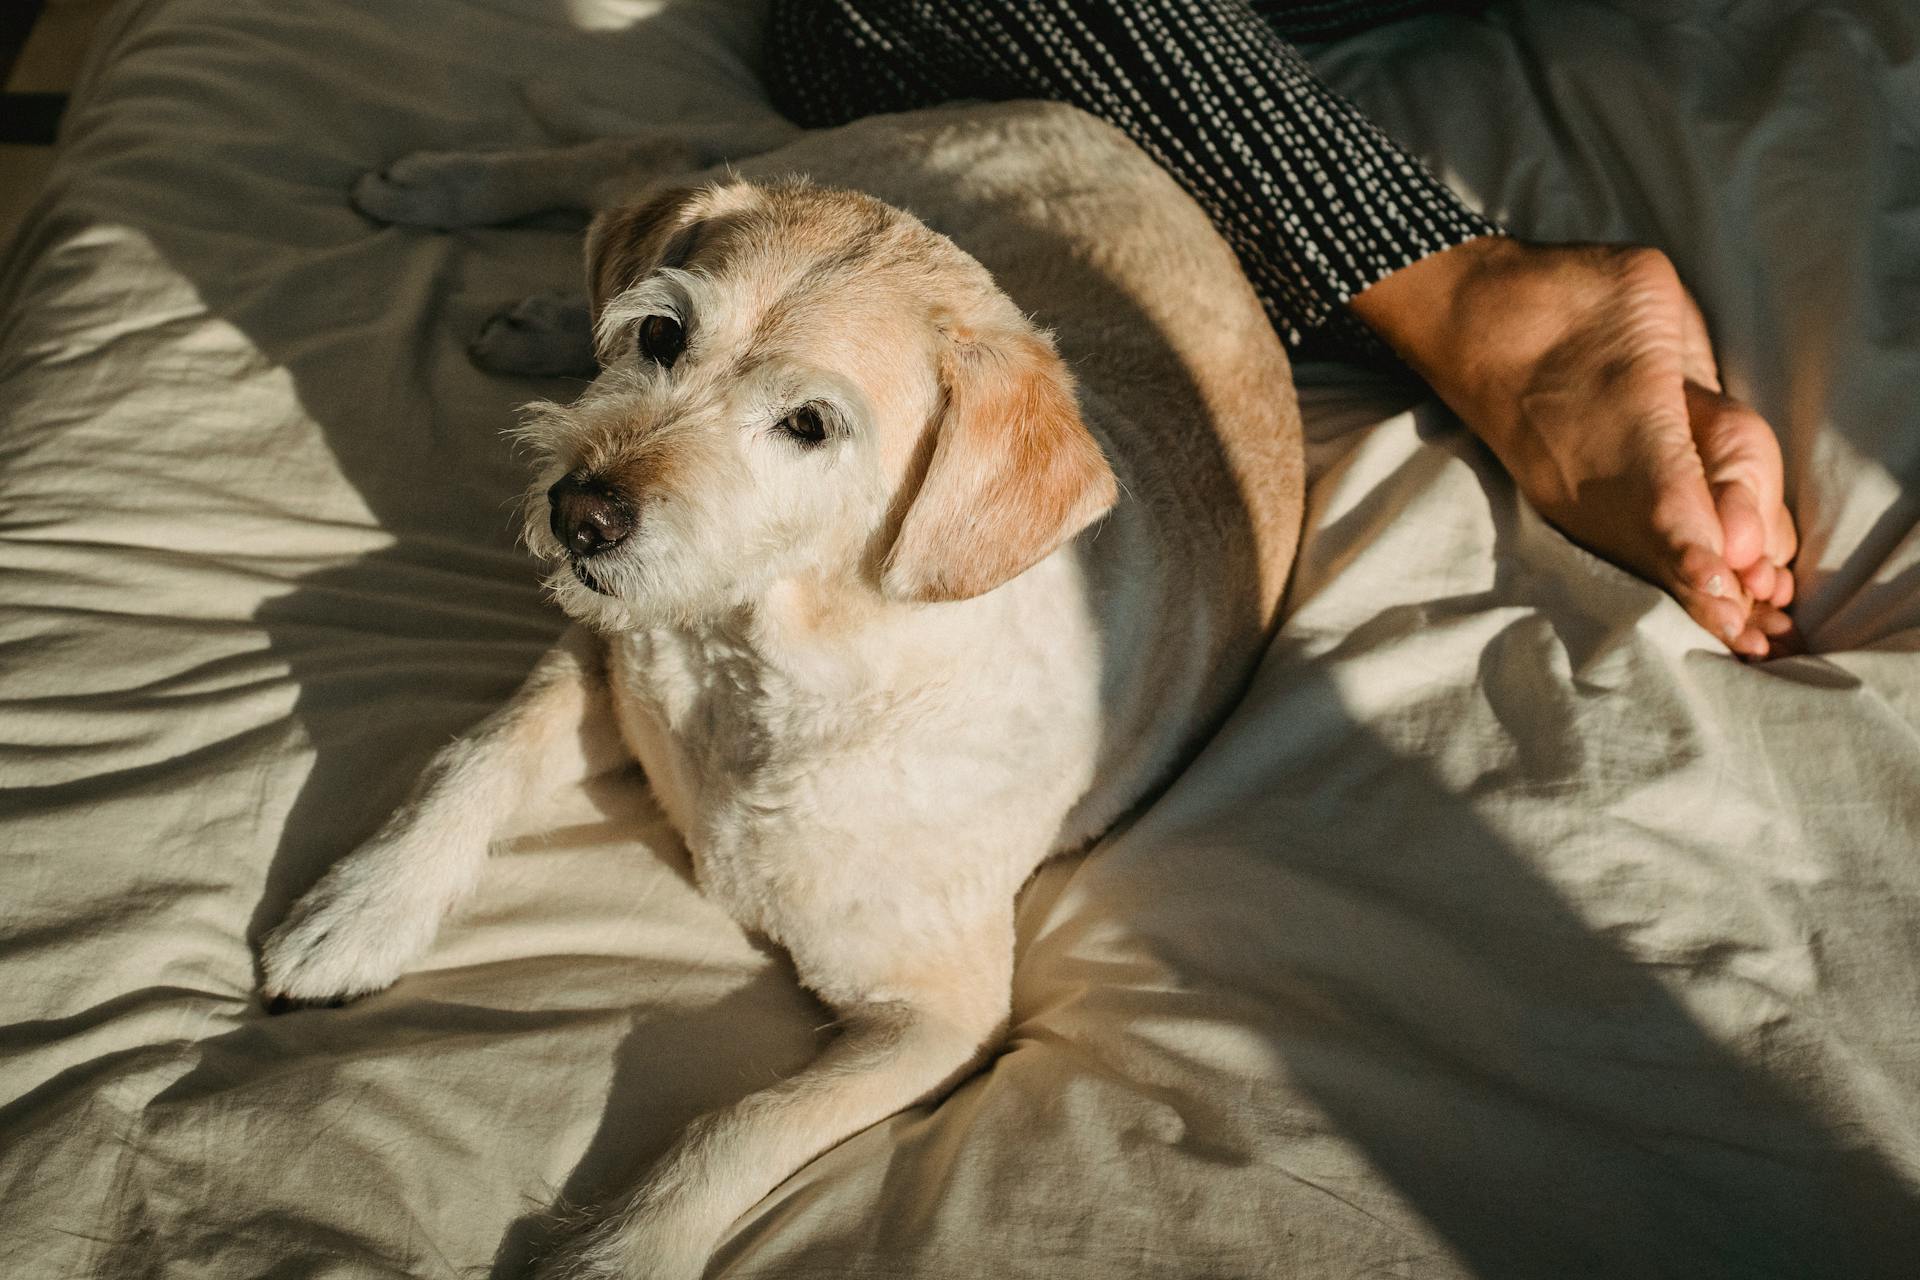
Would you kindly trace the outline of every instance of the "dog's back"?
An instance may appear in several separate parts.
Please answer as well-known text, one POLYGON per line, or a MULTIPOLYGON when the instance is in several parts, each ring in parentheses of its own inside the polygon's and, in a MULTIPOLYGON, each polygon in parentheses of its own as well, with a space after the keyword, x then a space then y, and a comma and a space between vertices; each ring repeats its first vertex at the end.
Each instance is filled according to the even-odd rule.
POLYGON ((1237 261, 1204 214, 1153 161, 1116 130, 1069 106, 1023 101, 876 117, 817 135, 738 167, 748 177, 804 172, 821 182, 864 191, 913 213, 978 259, 1017 305, 1050 330, 1076 378, 1086 421, 1105 448, 1122 491, 1113 513, 1074 542, 1101 630, 1103 742, 1095 783, 1063 831, 1063 847, 1089 841, 1168 781, 1235 703, 1274 627, 1300 528, 1304 486, 1300 423, 1288 359, 1237 261))
MULTIPOLYGON (((437 757, 410 803, 304 896, 262 949, 269 993, 323 999, 384 987, 426 948, 442 915, 477 882, 491 833, 519 796, 537 794, 577 761, 581 719, 608 705, 694 858, 702 888, 740 922, 786 947, 798 977, 836 1011, 840 1034, 813 1065, 694 1124, 629 1199, 547 1265, 546 1275, 693 1278, 730 1222, 806 1159, 868 1124, 954 1086, 989 1055, 1012 1018, 1015 894, 1045 856, 1089 842, 1171 780, 1239 697, 1275 623, 1302 512, 1302 445, 1287 361, 1236 261, 1197 207, 1123 137, 1070 107, 1010 103, 885 117, 814 135, 739 167, 746 178, 806 173, 815 181, 672 186, 598 220, 588 246, 603 373, 573 405, 544 405, 522 435, 542 458, 527 529, 561 607, 602 634, 569 636, 500 712, 437 757), (978 262, 886 204, 903 206, 978 262)), ((491 193, 502 162, 454 158, 438 168, 491 193)), ((523 162, 524 177, 568 171, 577 157, 523 162)))

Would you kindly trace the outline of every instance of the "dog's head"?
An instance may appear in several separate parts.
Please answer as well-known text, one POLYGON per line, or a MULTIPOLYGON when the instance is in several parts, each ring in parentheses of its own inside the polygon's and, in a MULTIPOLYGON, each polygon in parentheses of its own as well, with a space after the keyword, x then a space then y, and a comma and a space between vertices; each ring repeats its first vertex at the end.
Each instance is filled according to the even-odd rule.
POLYGON ((1106 512, 1116 497, 1113 476, 1078 412, 1071 378, 1047 337, 1013 307, 977 262, 906 214, 865 196, 795 182, 767 185, 733 182, 673 191, 596 219, 587 246, 601 376, 574 405, 533 405, 523 432, 544 463, 527 505, 527 542, 554 566, 547 582, 569 614, 606 627, 716 617, 796 575, 900 602, 966 600, 1008 582, 1106 512))

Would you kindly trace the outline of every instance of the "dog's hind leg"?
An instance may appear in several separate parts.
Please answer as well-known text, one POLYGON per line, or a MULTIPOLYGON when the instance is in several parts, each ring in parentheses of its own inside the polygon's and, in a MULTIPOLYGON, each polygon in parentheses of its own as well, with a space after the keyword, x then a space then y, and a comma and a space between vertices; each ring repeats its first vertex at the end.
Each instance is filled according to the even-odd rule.
POLYGON ((560 147, 490 151, 420 151, 401 157, 384 168, 364 174, 351 189, 350 200, 357 209, 377 222, 435 229, 452 229, 499 225, 550 212, 593 210, 607 205, 661 177, 705 169, 723 158, 712 150, 676 132, 657 130, 560 147))
MULTIPOLYGON (((915 973, 881 985, 875 998, 838 1006, 840 1033, 813 1063, 780 1084, 697 1120, 657 1163, 633 1198, 586 1236, 538 1270, 545 1280, 696 1280, 729 1225, 808 1161, 848 1137, 912 1105, 940 1097, 976 1069, 1004 1036, 1011 990, 1012 901, 1003 919, 981 933, 992 935, 991 947, 934 964, 918 956, 915 973)), ((901 950, 910 955, 916 943, 902 939, 901 950)), ((806 961, 796 954, 804 980, 806 961)))
POLYGON ((445 230, 499 225, 553 212, 595 212, 634 197, 659 180, 690 175, 776 147, 797 132, 792 125, 779 121, 752 129, 685 124, 651 127, 567 145, 486 151, 417 151, 361 176, 350 190, 350 202, 362 213, 380 223, 445 230))
POLYGON ((433 758, 408 801, 366 842, 330 869, 261 945, 262 989, 270 1005, 336 1000, 387 987, 428 948, 444 915, 474 888, 496 831, 524 802, 573 779, 591 776, 627 759, 612 721, 598 641, 576 626, 545 656, 509 702, 433 758))

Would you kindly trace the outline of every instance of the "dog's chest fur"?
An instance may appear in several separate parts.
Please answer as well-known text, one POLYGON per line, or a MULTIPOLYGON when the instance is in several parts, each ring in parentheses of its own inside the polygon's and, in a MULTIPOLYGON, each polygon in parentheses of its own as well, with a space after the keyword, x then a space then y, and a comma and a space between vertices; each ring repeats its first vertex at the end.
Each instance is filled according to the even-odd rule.
POLYGON ((946 917, 957 865, 979 867, 978 882, 962 886, 964 894, 1011 895, 1045 854, 1073 841, 1057 816, 1088 791, 1102 751, 1098 623, 1077 562, 1070 553, 1055 556, 1008 589, 980 599, 878 618, 870 629, 833 629, 831 642, 812 643, 801 611, 779 600, 708 627, 649 627, 609 639, 609 669, 622 730, 670 821, 686 837, 701 887, 746 926, 781 940, 784 916, 930 909, 946 917), (1035 859, 1010 867, 1008 851, 1034 848, 1035 859), (933 903, 912 888, 922 869, 933 903))

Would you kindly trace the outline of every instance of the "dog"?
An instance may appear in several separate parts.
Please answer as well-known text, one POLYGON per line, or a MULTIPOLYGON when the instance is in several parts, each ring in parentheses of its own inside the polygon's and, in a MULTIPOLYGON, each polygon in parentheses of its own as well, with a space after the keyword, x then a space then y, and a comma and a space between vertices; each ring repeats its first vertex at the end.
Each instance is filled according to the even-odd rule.
MULTIPOLYGON (((1016 894, 1043 860, 1088 847, 1167 785, 1236 702, 1275 627, 1303 513, 1302 437, 1287 357, 1229 248, 1189 198, 1122 134, 1067 106, 1024 103, 917 111, 820 132, 727 170, 654 183, 643 197, 601 212, 588 230, 588 309, 521 307, 503 322, 526 369, 567 363, 569 344, 591 333, 600 372, 574 403, 532 405, 520 435, 540 458, 524 528, 553 598, 576 623, 509 703, 434 759, 407 805, 304 895, 262 945, 263 994, 278 1000, 333 1001, 386 987, 417 959, 479 875, 492 833, 519 804, 577 772, 581 722, 606 705, 691 857, 701 891, 790 955, 800 980, 837 1015, 838 1038, 794 1077, 695 1122, 630 1196, 542 1265, 546 1276, 693 1278, 736 1218, 820 1151, 901 1109, 939 1097, 981 1066, 1009 1028, 1016 894)), ((358 201, 388 220, 430 225, 501 220, 574 199, 649 148, 605 143, 567 155, 426 156, 363 181, 358 201)))

